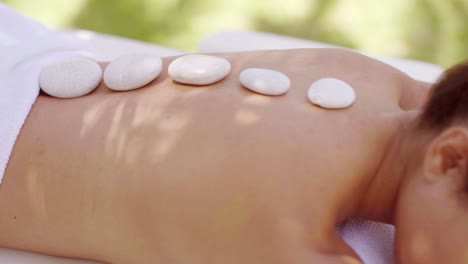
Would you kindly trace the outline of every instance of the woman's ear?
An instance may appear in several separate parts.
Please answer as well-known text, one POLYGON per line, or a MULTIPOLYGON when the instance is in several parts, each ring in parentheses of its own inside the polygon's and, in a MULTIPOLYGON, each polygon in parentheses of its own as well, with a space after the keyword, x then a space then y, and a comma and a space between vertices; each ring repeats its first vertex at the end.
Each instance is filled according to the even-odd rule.
POLYGON ((424 171, 424 177, 427 182, 433 183, 442 180, 456 180, 457 184, 460 181, 465 182, 467 176, 468 152, 468 129, 461 127, 453 127, 444 131, 443 133, 433 140, 426 152, 423 165, 424 171))

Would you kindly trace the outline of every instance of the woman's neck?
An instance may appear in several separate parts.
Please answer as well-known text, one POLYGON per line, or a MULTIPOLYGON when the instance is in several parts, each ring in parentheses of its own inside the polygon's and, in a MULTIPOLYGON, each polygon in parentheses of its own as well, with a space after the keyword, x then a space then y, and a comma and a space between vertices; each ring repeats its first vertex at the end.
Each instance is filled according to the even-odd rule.
POLYGON ((399 191, 403 181, 407 175, 406 171, 408 162, 414 151, 417 143, 413 139, 412 134, 414 130, 414 126, 419 113, 418 111, 411 111, 398 115, 398 128, 385 147, 384 157, 379 168, 367 188, 365 193, 356 193, 356 199, 359 201, 356 210, 352 216, 353 217, 391 224, 394 224, 394 217, 399 191))

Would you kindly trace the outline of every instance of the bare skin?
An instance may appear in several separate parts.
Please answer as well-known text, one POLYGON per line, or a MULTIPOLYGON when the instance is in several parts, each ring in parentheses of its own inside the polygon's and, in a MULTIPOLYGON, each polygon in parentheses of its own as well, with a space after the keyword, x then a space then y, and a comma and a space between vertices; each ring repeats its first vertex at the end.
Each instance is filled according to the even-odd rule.
MULTIPOLYGON (((393 68, 364 56, 337 49, 265 51, 218 55, 227 58, 232 64, 232 73, 225 79, 211 86, 195 87, 173 83, 165 70, 156 81, 139 90, 122 93, 109 91, 103 84, 91 95, 71 100, 62 100, 40 95, 22 130, 10 160, 0 192, 0 245, 55 255, 96 260, 111 263, 321 263, 351 264, 361 263, 358 257, 335 233, 335 226, 352 216, 393 223, 395 201, 400 180, 393 165, 398 162, 396 144, 401 138, 402 127, 414 118, 413 109, 417 109, 423 102, 427 87, 393 68), (357 99, 352 107, 342 110, 324 110, 309 103, 305 95, 311 82, 325 77, 335 77, 343 80, 355 87, 357 99), (271 97, 254 94, 241 87, 238 81, 239 72, 248 67, 262 67, 281 71, 290 77, 293 86, 285 96, 271 97)), ((165 69, 172 59, 166 58, 165 69)))

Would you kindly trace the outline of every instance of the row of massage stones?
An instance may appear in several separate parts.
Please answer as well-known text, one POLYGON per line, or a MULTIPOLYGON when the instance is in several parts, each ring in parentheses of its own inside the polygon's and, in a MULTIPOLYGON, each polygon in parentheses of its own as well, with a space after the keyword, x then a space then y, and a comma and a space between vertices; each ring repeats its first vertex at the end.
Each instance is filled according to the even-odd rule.
MULTIPOLYGON (((73 57, 51 63, 41 70, 39 81, 42 91, 54 97, 61 98, 72 98, 82 96, 91 92, 103 81, 109 89, 116 91, 129 91, 143 87, 157 78, 161 73, 163 66, 163 61, 160 57, 149 54, 128 54, 111 61, 103 73, 100 66, 94 61, 85 57, 73 57)), ((200 86, 213 84, 225 78, 231 71, 231 65, 229 61, 223 58, 207 55, 192 54, 180 57, 172 61, 168 68, 168 74, 175 81, 179 83, 200 86)), ((310 102, 321 107, 334 109, 350 107, 356 99, 355 92, 351 86, 340 80, 332 78, 325 78, 312 83, 308 91, 307 96, 310 102)), ((275 70, 256 68, 247 68, 240 73, 239 80, 244 87, 259 94, 274 96, 281 95, 287 92, 290 87, 290 79, 284 74, 275 70)))

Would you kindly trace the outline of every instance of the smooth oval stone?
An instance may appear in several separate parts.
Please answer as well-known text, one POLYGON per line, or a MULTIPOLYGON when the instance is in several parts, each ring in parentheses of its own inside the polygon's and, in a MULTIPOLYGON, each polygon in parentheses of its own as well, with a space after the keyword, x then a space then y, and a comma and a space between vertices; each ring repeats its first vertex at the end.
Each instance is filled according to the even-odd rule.
POLYGON ((168 72, 169 76, 175 81, 186 84, 195 85, 208 85, 219 81, 227 76, 231 70, 231 66, 230 62, 223 58, 207 55, 194 54, 182 56, 176 59, 169 65, 168 72))
POLYGON ((112 61, 106 68, 104 72, 104 82, 109 89, 117 91, 127 91, 140 88, 146 85, 158 77, 162 71, 163 65, 161 57, 150 54, 126 54, 112 61))
POLYGON ((267 69, 255 68, 249 68, 241 71, 239 78, 242 85, 250 90, 261 94, 268 95, 280 95, 285 93, 289 90, 290 86, 290 81, 288 77, 284 74, 280 72, 272 70, 267 69))
POLYGON ((333 78, 325 78, 319 80, 315 82, 309 87, 308 94, 308 98, 312 103, 324 108, 337 109, 342 108, 346 108, 353 104, 356 98, 356 95, 354 90, 351 86, 344 82, 340 80, 333 78))
POLYGON ((87 94, 94 90, 98 86, 102 79, 102 68, 94 61, 85 57, 71 57, 54 62, 44 67, 41 72, 39 78, 39 85, 44 92, 54 97, 63 98, 72 98, 82 96, 87 94))

